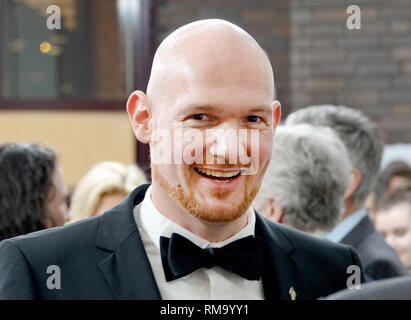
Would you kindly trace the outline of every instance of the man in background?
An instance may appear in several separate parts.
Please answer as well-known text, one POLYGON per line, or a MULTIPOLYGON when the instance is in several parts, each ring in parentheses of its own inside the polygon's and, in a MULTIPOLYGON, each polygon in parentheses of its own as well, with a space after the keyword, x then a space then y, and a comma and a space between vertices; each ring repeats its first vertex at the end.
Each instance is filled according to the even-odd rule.
POLYGON ((383 143, 377 125, 368 119, 364 114, 357 110, 343 106, 322 105, 304 108, 291 113, 286 120, 286 124, 308 123, 313 125, 330 127, 335 130, 347 149, 353 166, 350 176, 350 183, 346 193, 345 206, 345 211, 340 222, 331 232, 327 234, 326 238, 334 242, 352 245, 358 252, 364 267, 365 274, 373 280, 405 275, 407 271, 392 248, 386 243, 381 235, 376 230, 363 205, 370 191, 376 182, 377 176, 379 170, 383 147, 383 143))
POLYGON ((344 193, 348 186, 351 165, 348 154, 343 144, 334 131, 326 127, 317 127, 306 124, 279 126, 276 132, 271 161, 264 178, 258 194, 253 204, 258 211, 270 220, 281 223, 322 238, 335 227, 344 212, 344 193))

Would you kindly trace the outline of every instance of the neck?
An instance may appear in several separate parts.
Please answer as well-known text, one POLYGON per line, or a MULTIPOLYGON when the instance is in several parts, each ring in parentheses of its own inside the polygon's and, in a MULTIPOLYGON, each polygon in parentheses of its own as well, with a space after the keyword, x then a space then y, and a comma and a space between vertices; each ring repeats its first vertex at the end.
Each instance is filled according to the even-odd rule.
POLYGON ((360 209, 361 208, 355 205, 353 200, 352 197, 348 197, 345 201, 345 211, 341 219, 342 220, 343 220, 351 215, 360 209))
POLYGON ((152 184, 151 197, 154 205, 160 213, 169 219, 187 230, 208 241, 213 242, 220 242, 225 240, 236 234, 248 224, 247 211, 238 218, 232 221, 226 222, 212 222, 203 220, 196 217, 181 207, 174 198, 172 198, 168 192, 153 180, 152 184))

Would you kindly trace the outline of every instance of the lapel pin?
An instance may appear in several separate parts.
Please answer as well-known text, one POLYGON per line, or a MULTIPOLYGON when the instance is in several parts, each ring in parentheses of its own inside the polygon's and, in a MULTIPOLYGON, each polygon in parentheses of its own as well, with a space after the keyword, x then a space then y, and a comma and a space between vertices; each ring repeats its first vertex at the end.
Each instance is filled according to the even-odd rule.
POLYGON ((290 287, 289 292, 291 299, 291 300, 295 300, 296 298, 296 293, 293 287, 290 287))

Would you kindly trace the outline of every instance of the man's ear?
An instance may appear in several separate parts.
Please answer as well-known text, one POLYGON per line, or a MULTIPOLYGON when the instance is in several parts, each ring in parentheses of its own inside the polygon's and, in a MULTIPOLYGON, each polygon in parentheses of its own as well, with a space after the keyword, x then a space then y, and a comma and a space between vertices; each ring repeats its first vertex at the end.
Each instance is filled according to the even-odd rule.
POLYGON ((283 212, 281 207, 279 203, 275 200, 271 198, 272 199, 268 199, 264 205, 264 216, 272 221, 280 223, 282 223, 283 217, 283 212))
POLYGON ((281 206, 278 201, 272 200, 272 220, 279 223, 283 223, 283 211, 281 206))
POLYGON ((140 142, 145 143, 149 143, 151 139, 151 107, 148 102, 148 96, 143 92, 138 90, 133 92, 128 99, 127 104, 127 110, 130 120, 133 131, 136 137, 140 142))
POLYGON ((272 104, 273 112, 273 124, 275 128, 274 129, 277 127, 280 121, 281 115, 281 105, 279 101, 275 100, 272 104))
POLYGON ((362 178, 361 172, 357 168, 353 168, 350 173, 349 182, 349 184, 344 194, 344 199, 346 199, 352 196, 358 188, 361 182, 362 178))

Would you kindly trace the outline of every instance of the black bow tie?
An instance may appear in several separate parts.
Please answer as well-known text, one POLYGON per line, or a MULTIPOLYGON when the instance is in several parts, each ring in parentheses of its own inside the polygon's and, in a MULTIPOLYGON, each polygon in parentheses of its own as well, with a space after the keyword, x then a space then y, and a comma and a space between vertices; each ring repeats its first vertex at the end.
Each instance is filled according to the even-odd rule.
POLYGON ((259 238, 255 238, 251 236, 237 240, 221 248, 210 248, 202 249, 189 240, 178 234, 173 233, 170 238, 160 236, 160 246, 162 262, 165 275, 167 282, 183 277, 202 267, 209 268, 218 266, 237 274, 249 280, 259 280, 261 273, 261 242, 259 238))

